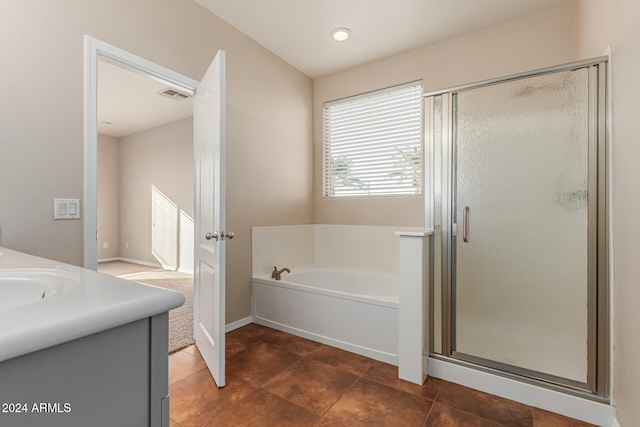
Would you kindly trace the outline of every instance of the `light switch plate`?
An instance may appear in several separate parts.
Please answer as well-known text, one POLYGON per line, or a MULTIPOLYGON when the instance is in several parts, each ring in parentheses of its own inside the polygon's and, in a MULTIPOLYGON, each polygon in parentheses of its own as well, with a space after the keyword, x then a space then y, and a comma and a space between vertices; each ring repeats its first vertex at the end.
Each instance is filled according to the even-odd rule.
POLYGON ((54 201, 54 219, 80 219, 80 199, 57 199, 57 197, 54 201))

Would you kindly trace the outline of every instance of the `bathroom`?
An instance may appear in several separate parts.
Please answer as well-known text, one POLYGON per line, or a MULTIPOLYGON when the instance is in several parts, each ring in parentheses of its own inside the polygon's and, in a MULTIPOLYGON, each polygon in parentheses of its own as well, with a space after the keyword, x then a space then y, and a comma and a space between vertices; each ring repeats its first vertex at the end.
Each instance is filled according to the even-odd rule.
POLYGON ((349 224, 420 227, 424 220, 424 202, 420 197, 364 199, 322 199, 322 103, 419 79, 425 92, 602 55, 611 43, 613 78, 613 170, 612 189, 614 321, 612 393, 620 425, 640 425, 640 416, 634 403, 640 400, 640 371, 635 356, 640 350, 637 337, 640 318, 634 302, 639 301, 636 283, 640 270, 637 229, 634 223, 640 212, 635 184, 638 180, 635 116, 640 86, 637 82, 640 33, 636 26, 640 13, 634 1, 580 0, 421 48, 408 47, 406 52, 351 69, 311 79, 190 0, 167 2, 161 7, 151 0, 122 3, 73 1, 62 3, 4 1, 0 18, 0 42, 5 59, 0 72, 5 82, 0 118, 3 142, 0 146, 0 181, 4 183, 0 208, 0 246, 77 265, 83 265, 83 221, 53 221, 50 201, 55 197, 83 198, 83 35, 87 34, 199 80, 218 48, 228 51, 227 215, 229 228, 238 236, 228 244, 227 271, 227 325, 245 321, 251 314, 251 227, 305 224, 349 224))

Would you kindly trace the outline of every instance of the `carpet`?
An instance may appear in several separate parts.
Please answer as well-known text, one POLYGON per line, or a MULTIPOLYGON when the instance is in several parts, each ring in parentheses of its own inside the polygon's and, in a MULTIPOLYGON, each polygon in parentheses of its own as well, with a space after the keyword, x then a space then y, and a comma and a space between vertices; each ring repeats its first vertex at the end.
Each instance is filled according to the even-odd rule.
POLYGON ((169 312, 169 353, 172 353, 190 345, 194 344, 193 331, 193 275, 179 272, 160 269, 122 261, 98 262, 98 271, 113 276, 180 292, 185 296, 185 303, 180 307, 169 312))

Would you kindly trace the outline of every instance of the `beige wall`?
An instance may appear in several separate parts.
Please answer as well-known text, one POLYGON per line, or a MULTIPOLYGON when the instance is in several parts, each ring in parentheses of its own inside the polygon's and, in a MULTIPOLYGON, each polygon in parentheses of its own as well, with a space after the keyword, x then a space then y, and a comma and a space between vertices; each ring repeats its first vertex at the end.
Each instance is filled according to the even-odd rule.
POLYGON ((613 267, 614 281, 614 389, 613 396, 620 425, 624 427, 640 425, 640 411, 637 406, 640 401, 640 311, 638 307, 640 300, 640 251, 637 246, 640 239, 640 230, 637 225, 640 214, 640 196, 639 192, 640 172, 638 165, 640 150, 638 125, 640 90, 640 24, 640 3, 636 0, 579 0, 578 5, 578 52, 580 57, 602 56, 610 42, 612 50, 612 157, 613 237, 614 261, 613 267))
POLYGON ((119 257, 156 264, 160 264, 169 269, 194 270, 190 264, 194 258, 185 258, 180 248, 180 229, 190 227, 193 235, 193 224, 180 220, 182 211, 188 218, 193 219, 194 171, 193 146, 193 120, 188 118, 127 136, 121 138, 120 163, 120 234, 119 257), (152 233, 160 236, 160 244, 152 245, 152 233), (160 213, 159 221, 152 222, 152 214, 154 210, 160 213))
POLYGON ((97 251, 98 259, 114 258, 119 256, 120 227, 120 138, 103 135, 98 135, 98 232, 97 251), (104 249, 104 243, 108 243, 108 248, 104 249))
POLYGON ((344 199, 322 199, 322 185, 323 103, 337 99, 412 81, 422 80, 426 92, 573 61, 575 57, 575 5, 571 2, 559 7, 461 36, 359 67, 314 80, 314 223, 382 225, 409 226, 424 226, 424 201, 422 197, 391 197, 344 199))
POLYGON ((120 258, 163 266, 170 269, 193 272, 193 197, 194 191, 193 120, 189 118, 120 138, 98 135, 98 259, 111 258, 120 258), (153 217, 154 212, 160 213, 157 224, 153 217), (109 243, 107 250, 102 246, 105 242, 109 243))
POLYGON ((251 271, 250 230, 253 225, 311 223, 311 171, 312 81, 307 77, 198 5, 191 0, 98 0, 94 1, 68 0, 50 2, 35 0, 4 0, 0 17, 0 50, 3 54, 0 76, 4 82, 0 107, 0 127, 3 133, 0 148, 0 180, 3 184, 0 208, 0 245, 53 259, 80 265, 83 258, 82 221, 53 221, 53 197, 83 198, 83 78, 84 63, 83 36, 87 34, 197 80, 204 74, 218 49, 227 50, 227 216, 227 224, 237 237, 227 245, 227 323, 250 316, 250 279, 251 271))

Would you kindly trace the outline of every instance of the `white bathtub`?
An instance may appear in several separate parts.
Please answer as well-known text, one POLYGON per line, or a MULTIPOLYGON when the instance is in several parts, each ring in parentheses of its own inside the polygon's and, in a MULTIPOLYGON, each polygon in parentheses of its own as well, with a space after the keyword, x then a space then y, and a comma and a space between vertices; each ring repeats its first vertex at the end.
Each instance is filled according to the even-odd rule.
POLYGON ((397 366, 398 342, 398 277, 377 275, 362 271, 307 267, 291 268, 291 274, 284 272, 280 281, 273 280, 269 274, 254 276, 252 282, 252 315, 256 323, 359 354, 397 366))

